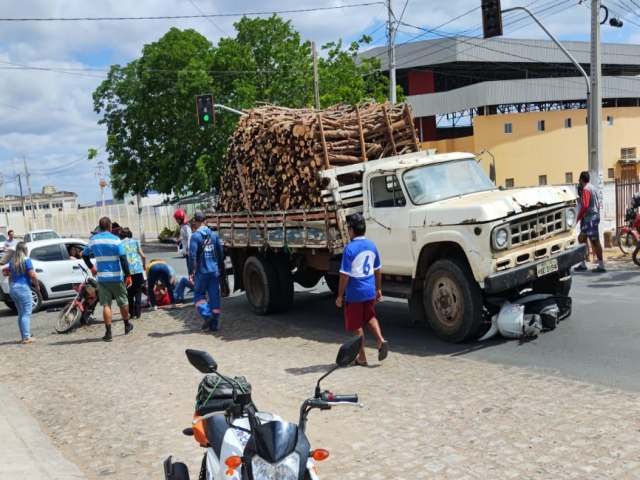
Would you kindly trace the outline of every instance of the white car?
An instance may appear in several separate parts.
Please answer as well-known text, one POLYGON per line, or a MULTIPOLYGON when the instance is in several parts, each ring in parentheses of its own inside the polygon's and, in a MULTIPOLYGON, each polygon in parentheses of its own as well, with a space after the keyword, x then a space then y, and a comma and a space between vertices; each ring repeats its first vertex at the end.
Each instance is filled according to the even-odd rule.
MULTIPOLYGON (((72 288, 86 279, 83 269, 88 270, 82 258, 70 258, 70 250, 73 245, 81 252, 87 245, 86 241, 74 238, 38 240, 27 243, 29 253, 40 284, 40 293, 32 289, 33 299, 33 313, 41 309, 42 301, 62 299, 75 296, 77 292, 72 288)), ((2 268, 2 279, 0 291, 1 300, 11 309, 16 311, 16 307, 9 294, 8 271, 8 265, 2 268)))
POLYGON ((49 229, 42 229, 40 230, 35 230, 27 232, 23 237, 23 242, 31 242, 40 240, 55 239, 60 239, 61 237, 57 231, 49 229))

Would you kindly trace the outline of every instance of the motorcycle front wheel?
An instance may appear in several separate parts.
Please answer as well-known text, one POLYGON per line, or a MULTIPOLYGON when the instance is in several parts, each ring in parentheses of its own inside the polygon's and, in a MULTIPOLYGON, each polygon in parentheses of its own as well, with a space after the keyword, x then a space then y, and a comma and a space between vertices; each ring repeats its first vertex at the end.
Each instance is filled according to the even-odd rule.
POLYGON ((61 311, 53 325, 57 333, 66 333, 72 330, 78 326, 82 313, 80 309, 73 302, 69 302, 61 311))
POLYGON ((633 252, 637 244, 637 242, 634 236, 631 232, 620 232, 618 235, 618 245, 622 252, 628 254, 633 252))

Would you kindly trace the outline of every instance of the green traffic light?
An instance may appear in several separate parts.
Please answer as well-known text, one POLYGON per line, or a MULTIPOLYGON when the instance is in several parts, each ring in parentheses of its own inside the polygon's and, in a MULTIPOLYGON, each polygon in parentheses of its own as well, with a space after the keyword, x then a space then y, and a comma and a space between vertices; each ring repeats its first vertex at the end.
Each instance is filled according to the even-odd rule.
POLYGON ((210 118, 208 114, 205 114, 203 117, 204 122, 208 122, 210 118))

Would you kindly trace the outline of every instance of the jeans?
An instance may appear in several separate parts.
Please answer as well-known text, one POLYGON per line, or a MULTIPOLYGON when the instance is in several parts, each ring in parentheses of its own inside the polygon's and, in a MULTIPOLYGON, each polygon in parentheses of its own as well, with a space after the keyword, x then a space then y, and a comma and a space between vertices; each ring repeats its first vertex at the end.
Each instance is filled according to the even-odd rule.
POLYGON ((32 295, 30 287, 25 284, 18 284, 12 283, 10 289, 10 295, 18 311, 18 325, 22 340, 26 340, 31 337, 30 328, 30 321, 32 310, 32 295))
POLYGON ((194 286, 187 277, 182 277, 174 291, 176 301, 180 302, 184 300, 185 289, 193 290, 194 286))
POLYGON ((206 320, 210 320, 210 330, 216 331, 218 327, 218 323, 220 315, 220 289, 218 273, 197 273, 195 277, 194 288, 194 303, 200 315, 206 320))

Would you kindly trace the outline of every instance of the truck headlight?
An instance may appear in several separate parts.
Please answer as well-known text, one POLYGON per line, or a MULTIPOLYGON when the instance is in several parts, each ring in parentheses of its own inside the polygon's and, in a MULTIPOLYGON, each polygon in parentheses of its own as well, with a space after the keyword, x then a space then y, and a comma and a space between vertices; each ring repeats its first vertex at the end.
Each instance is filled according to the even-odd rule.
POLYGON ((566 223, 568 228, 572 228, 575 226, 576 220, 576 210, 572 208, 566 210, 566 223))
POLYGON ((500 227, 494 231, 494 235, 493 236, 496 249, 502 249, 507 245, 509 237, 508 231, 506 227, 500 227))

